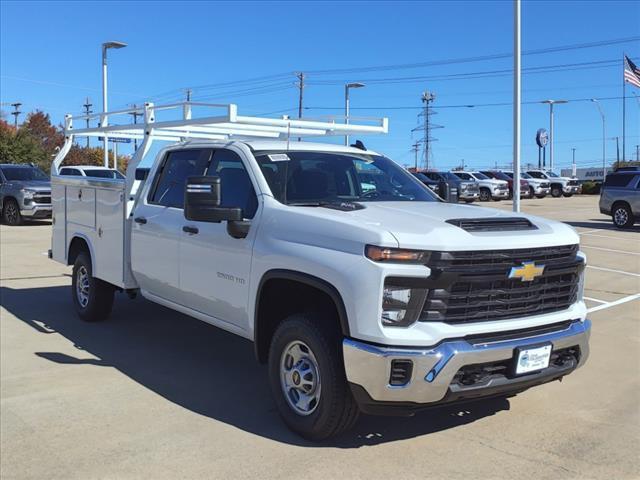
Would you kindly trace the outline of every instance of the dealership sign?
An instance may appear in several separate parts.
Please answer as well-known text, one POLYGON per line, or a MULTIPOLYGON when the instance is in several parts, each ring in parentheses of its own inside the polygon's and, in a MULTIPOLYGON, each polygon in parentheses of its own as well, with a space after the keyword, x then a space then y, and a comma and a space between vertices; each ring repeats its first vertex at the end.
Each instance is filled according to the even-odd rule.
MULTIPOLYGON (((604 176, 602 167, 598 168, 576 168, 576 178, 580 181, 585 181, 589 180, 596 181, 602 181, 604 176)), ((567 169, 561 169, 561 175, 563 176, 572 177, 572 168, 567 169)), ((609 168, 607 170, 607 175, 613 172, 613 169, 609 168)))
POLYGON ((537 145, 541 148, 544 148, 547 144, 549 139, 547 130, 543 128, 539 128, 537 132, 536 137, 536 141, 537 145))

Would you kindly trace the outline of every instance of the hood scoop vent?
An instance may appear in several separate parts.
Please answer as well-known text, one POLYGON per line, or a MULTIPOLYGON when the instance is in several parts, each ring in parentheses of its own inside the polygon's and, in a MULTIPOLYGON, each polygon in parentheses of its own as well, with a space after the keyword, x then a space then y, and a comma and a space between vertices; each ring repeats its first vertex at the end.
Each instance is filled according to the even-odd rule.
POLYGON ((536 230, 538 227, 531 223, 528 219, 520 217, 497 217, 493 218, 478 218, 456 219, 452 219, 445 221, 448 223, 469 232, 482 232, 505 231, 536 230))

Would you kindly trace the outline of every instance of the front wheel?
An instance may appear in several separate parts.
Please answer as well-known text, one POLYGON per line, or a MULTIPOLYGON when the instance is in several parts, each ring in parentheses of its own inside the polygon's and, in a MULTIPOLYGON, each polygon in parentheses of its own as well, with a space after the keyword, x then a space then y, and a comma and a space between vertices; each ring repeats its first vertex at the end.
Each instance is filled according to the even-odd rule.
POLYGON ((486 202, 491 200, 491 193, 489 189, 486 189, 484 188, 480 190, 480 198, 479 196, 480 201, 486 202))
POLYGON ((106 282, 92 276, 92 268, 90 258, 87 253, 83 252, 77 256, 73 267, 72 278, 72 296, 76 311, 82 320, 90 322, 105 320, 109 315, 112 308, 114 296, 114 287, 106 282))
POLYGON ((631 209, 628 205, 624 204, 619 204, 614 207, 612 213, 612 218, 614 225, 618 228, 629 228, 633 226, 634 220, 631 209))
POLYGON ((18 204, 16 200, 11 197, 4 202, 2 215, 5 223, 11 226, 19 226, 22 222, 22 218, 18 204))
POLYGON ((561 197, 563 192, 561 187, 556 185, 557 186, 552 186, 551 191, 551 193, 552 197, 557 198, 561 197))
POLYGON ((572 197, 573 194, 569 193, 563 193, 563 196, 567 198, 572 197))
POLYGON ((539 194, 541 195, 536 195, 536 198, 541 199, 542 199, 546 197, 546 194, 539 194))
POLYGON ((336 320, 313 312, 313 314, 294 314, 283 321, 276 330, 270 346, 268 365, 270 385, 279 412, 284 421, 291 430, 310 440, 322 440, 336 435, 351 428, 357 419, 359 411, 347 383, 342 362, 340 338, 336 320))

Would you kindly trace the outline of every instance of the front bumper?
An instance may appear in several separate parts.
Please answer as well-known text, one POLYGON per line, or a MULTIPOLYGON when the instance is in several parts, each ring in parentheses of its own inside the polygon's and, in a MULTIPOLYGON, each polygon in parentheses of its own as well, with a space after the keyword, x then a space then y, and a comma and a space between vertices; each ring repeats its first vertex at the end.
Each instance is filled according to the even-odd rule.
POLYGON ((589 341, 591 322, 577 320, 562 329, 548 333, 525 335, 519 338, 513 338, 493 340, 455 339, 442 342, 431 348, 402 348, 378 346, 351 339, 343 339, 343 351, 346 376, 353 388, 363 394, 355 396, 361 404, 361 397, 369 398, 367 403, 404 406, 411 405, 419 408, 448 401, 494 395, 498 393, 519 392, 535 384, 544 383, 564 376, 585 363, 589 353, 589 341), (536 345, 550 341, 553 351, 574 347, 579 351, 578 361, 566 370, 554 368, 551 364, 547 369, 535 373, 512 377, 492 378, 488 382, 468 388, 452 383, 456 374, 462 367, 514 359, 516 347, 536 345), (411 377, 405 385, 390 386, 391 364, 393 360, 409 360, 413 362, 411 377))
POLYGON ((507 189, 494 189, 492 192, 492 197, 494 198, 505 199, 509 197, 509 190, 507 189))
POLYGON ((475 200, 479 199, 479 192, 476 192, 460 191, 459 195, 459 199, 464 200, 475 200))
POLYGON ((574 194, 578 193, 580 189, 580 187, 578 186, 567 186, 563 187, 563 193, 574 194))
POLYGON ((535 194, 538 195, 546 195, 550 194, 550 187, 535 187, 534 190, 535 194))
POLYGON ((36 218, 48 218, 52 216, 52 208, 51 204, 33 204, 29 206, 24 208, 20 212, 23 217, 36 218))

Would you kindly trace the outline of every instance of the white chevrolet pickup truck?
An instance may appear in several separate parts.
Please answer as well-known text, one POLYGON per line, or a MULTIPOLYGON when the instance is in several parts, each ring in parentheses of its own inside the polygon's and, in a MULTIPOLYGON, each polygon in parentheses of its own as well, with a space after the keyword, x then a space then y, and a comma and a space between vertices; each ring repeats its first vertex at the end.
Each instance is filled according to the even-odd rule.
POLYGON ((85 121, 86 117, 66 117, 66 143, 52 165, 53 231, 51 258, 73 267, 71 297, 80 318, 88 322, 107 319, 116 291, 143 297, 253 341, 257 360, 266 363, 274 400, 285 423, 301 436, 319 441, 352 427, 360 412, 371 414, 407 414, 436 405, 494 396, 510 396, 540 384, 563 378, 587 361, 590 325, 583 300, 585 257, 579 249, 579 236, 568 225, 538 217, 441 202, 429 189, 393 161, 356 143, 357 147, 294 141, 297 137, 386 133, 387 121, 369 125, 239 116, 233 104, 223 115, 195 118, 191 110, 197 104, 180 104, 182 119, 157 121, 158 106, 144 106, 145 124, 112 126, 103 113, 100 128, 73 130, 73 120, 85 121), (142 143, 129 164, 126 180, 63 176, 57 174, 75 136, 104 136, 142 139, 142 143), (136 180, 135 171, 157 138, 175 142, 159 151, 144 181, 136 180))

